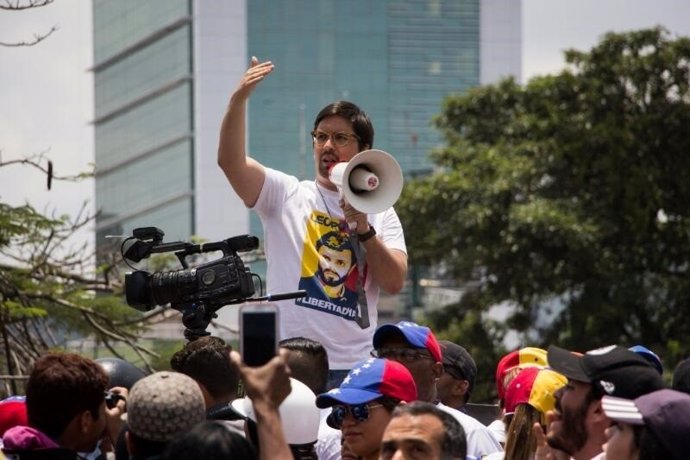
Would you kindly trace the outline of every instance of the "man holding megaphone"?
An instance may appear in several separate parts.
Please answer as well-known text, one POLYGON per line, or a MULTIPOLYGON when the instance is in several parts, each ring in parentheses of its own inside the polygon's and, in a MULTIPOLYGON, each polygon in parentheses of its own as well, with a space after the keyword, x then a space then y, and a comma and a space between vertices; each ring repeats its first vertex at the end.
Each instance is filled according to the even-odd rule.
POLYGON ((268 264, 267 281, 269 292, 284 292, 305 289, 308 293, 305 298, 280 301, 280 338, 304 336, 321 342, 328 352, 332 387, 337 386, 353 364, 368 356, 377 322, 377 307, 380 288, 389 293, 398 293, 405 283, 407 268, 407 253, 401 224, 392 206, 402 190, 402 175, 396 161, 386 152, 372 149, 374 130, 369 117, 355 104, 345 101, 337 101, 323 108, 316 117, 312 133, 316 180, 300 181, 295 177, 264 166, 247 155, 245 147, 245 115, 248 98, 257 85, 273 71, 274 65, 270 61, 260 62, 253 56, 250 65, 232 96, 221 126, 218 156, 218 163, 235 191, 248 207, 254 209, 260 217, 264 228, 264 245, 268 264))

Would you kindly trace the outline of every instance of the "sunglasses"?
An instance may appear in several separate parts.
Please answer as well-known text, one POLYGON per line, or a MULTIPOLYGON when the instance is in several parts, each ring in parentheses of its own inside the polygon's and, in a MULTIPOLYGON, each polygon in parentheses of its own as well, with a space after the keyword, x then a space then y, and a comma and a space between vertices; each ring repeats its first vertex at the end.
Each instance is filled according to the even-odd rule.
POLYGON ((383 358, 397 361, 403 363, 411 363, 425 359, 434 360, 430 353, 424 351, 420 351, 416 349, 402 348, 379 348, 374 350, 370 353, 372 357, 383 359, 383 358))
POLYGON ((349 412, 354 417, 357 422, 364 422, 369 418, 370 410, 379 407, 383 407, 383 404, 373 403, 362 403, 364 404, 352 405, 344 405, 334 406, 329 417, 331 426, 337 429, 340 429, 344 420, 349 412))

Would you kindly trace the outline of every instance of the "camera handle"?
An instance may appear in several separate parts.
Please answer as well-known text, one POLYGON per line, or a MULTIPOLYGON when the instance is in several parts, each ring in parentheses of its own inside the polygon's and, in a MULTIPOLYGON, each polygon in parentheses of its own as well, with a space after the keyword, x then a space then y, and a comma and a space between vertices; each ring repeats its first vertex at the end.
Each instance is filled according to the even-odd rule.
POLYGON ((185 338, 190 342, 210 334, 206 329, 212 319, 217 317, 216 312, 207 312, 206 307, 202 304, 191 304, 182 309, 176 308, 182 312, 182 322, 185 327, 184 334, 185 338))

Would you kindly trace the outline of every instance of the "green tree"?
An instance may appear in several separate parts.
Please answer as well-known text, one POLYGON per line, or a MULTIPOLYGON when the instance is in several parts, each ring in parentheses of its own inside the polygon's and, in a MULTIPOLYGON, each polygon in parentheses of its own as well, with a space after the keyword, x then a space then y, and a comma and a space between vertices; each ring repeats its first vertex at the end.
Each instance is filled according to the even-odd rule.
MULTIPOLYGON (((121 280, 115 260, 94 269, 93 264, 94 259, 86 243, 73 243, 73 235, 92 222, 94 217, 81 213, 75 217, 42 215, 29 205, 15 206, 0 202, 0 374, 3 385, 0 389, 0 394, 21 392, 22 378, 27 375, 35 359, 48 349, 64 348, 69 339, 89 338, 115 356, 120 356, 125 349, 145 363, 158 357, 157 353, 137 343, 148 319, 161 312, 140 313, 123 303, 121 280)), ((0 162, 0 167, 9 167, 20 164, 38 169, 48 174, 50 183, 52 177, 52 167, 43 168, 44 158, 38 157, 0 162)), ((55 180, 77 180, 82 176, 68 177, 56 176, 55 180)))
MULTIPOLYGON (((523 87, 510 79, 447 98, 435 122, 448 144, 432 153, 439 172, 407 184, 397 208, 404 225, 412 264, 444 264, 455 279, 476 284, 472 303, 450 306, 444 317, 470 321, 491 305, 507 301, 515 306, 515 313, 504 326, 521 331, 523 342, 535 345, 554 343, 572 349, 584 350, 611 343, 646 345, 660 354, 668 367, 690 353, 690 265, 690 183, 685 175, 690 169, 690 39, 672 37, 662 28, 619 34, 609 33, 590 52, 566 51, 567 70, 557 75, 537 77, 523 87)), ((436 321, 442 336, 449 320, 436 321)), ((486 334, 498 340, 503 336, 490 330, 486 334)), ((450 337, 464 343, 462 337, 450 337)))
MULTIPOLYGON (((166 364, 173 351, 156 342, 154 346, 164 351, 162 355, 142 345, 138 340, 148 321, 165 310, 159 309, 143 314, 127 306, 122 299, 122 283, 115 254, 110 254, 98 268, 93 268, 94 257, 86 244, 73 244, 74 234, 93 222, 93 216, 85 215, 84 210, 73 218, 66 216, 49 216, 39 213, 31 205, 13 206, 0 201, 0 398, 7 393, 21 393, 24 379, 38 356, 48 349, 64 348, 69 338, 90 339, 111 355, 139 361, 150 369, 166 364)), ((70 176, 54 175, 52 161, 46 160, 45 152, 26 158, 0 161, 0 168, 10 168, 19 165, 40 171, 47 175, 47 189, 55 181, 76 181, 92 175, 87 173, 70 176)), ((0 6, 0 13, 16 13, 51 5, 54 0, 17 0, 0 6)), ((54 26, 46 31, 33 34, 33 38, 7 41, 0 41, 0 47, 29 47, 37 45, 59 29, 54 26)))

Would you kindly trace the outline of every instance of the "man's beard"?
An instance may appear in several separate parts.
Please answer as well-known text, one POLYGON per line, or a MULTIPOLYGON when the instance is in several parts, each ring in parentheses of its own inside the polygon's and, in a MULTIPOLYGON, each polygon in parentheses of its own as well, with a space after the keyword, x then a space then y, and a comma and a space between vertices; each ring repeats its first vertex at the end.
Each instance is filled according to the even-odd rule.
POLYGON ((550 447, 563 451, 571 456, 583 448, 587 441, 588 436, 585 421, 590 402, 589 400, 585 401, 578 410, 564 412, 560 406, 560 402, 557 398, 556 408, 560 414, 560 432, 547 436, 547 442, 550 447))
MULTIPOLYGON (((318 273, 318 277, 323 284, 332 287, 336 287, 344 285, 345 278, 336 276, 334 277, 327 277, 322 269, 319 269, 318 273)), ((333 273, 335 272, 330 272, 333 273)))

